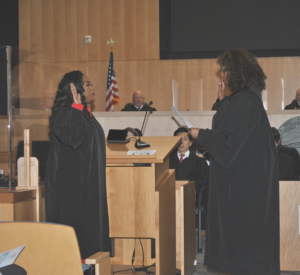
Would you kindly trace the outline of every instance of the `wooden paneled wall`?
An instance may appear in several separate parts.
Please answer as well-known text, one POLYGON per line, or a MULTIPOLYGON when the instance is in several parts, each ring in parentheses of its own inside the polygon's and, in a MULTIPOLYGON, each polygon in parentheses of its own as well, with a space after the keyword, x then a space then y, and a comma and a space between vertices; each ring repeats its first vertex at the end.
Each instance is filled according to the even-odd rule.
MULTIPOLYGON (((220 79, 219 69, 215 59, 189 60, 159 60, 159 0, 19 0, 20 48, 53 56, 56 62, 51 64, 52 68, 61 67, 56 73, 43 65, 40 72, 43 76, 40 81, 40 87, 33 92, 32 85, 27 76, 29 71, 25 67, 20 70, 20 91, 22 97, 37 97, 36 93, 55 93, 55 87, 64 73, 70 70, 79 69, 89 76, 95 88, 96 96, 93 111, 101 112, 105 110, 106 81, 110 47, 105 44, 109 38, 115 39, 117 43, 114 47, 114 64, 120 96, 121 104, 116 107, 116 111, 120 111, 126 103, 131 101, 132 93, 139 88, 144 92, 147 103, 152 99, 157 110, 164 111, 169 111, 172 104, 172 77, 178 81, 179 101, 179 109, 193 111, 210 110, 216 98, 218 83, 220 79), (84 44, 84 35, 92 35, 92 44, 84 44)), ((267 75, 267 90, 263 92, 265 107, 269 110, 280 110, 294 99, 296 90, 300 85, 300 57, 280 57, 278 58, 259 58, 259 62, 267 75)))

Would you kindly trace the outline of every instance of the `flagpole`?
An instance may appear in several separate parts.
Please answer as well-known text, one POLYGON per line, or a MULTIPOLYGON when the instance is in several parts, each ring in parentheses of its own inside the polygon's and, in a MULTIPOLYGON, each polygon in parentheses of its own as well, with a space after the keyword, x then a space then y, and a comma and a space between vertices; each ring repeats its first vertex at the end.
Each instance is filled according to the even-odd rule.
POLYGON ((113 44, 116 44, 116 41, 114 39, 110 38, 107 42, 108 43, 106 44, 111 46, 111 51, 113 51, 113 44))
POLYGON ((113 66, 113 44, 116 44, 116 41, 114 39, 110 38, 111 39, 107 41, 107 45, 110 45, 111 47, 109 60, 108 75, 107 83, 106 102, 106 107, 105 111, 115 112, 114 111, 114 106, 119 104, 120 100, 118 91, 116 78, 113 66))

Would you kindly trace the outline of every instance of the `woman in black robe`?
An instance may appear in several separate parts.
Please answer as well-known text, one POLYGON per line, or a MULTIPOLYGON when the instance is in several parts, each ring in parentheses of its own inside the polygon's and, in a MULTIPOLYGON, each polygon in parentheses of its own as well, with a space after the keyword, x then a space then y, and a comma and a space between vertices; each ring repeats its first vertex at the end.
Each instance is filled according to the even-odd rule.
POLYGON ((252 54, 244 50, 233 50, 225 53, 218 58, 218 63, 221 67, 222 82, 220 84, 220 89, 229 88, 233 93, 226 98, 213 117, 212 129, 190 129, 192 136, 197 139, 199 145, 205 146, 211 157, 208 217, 205 262, 208 268, 214 271, 237 275, 257 275, 280 274, 279 253, 279 194, 278 161, 275 145, 267 115, 263 105, 260 93, 265 87, 265 76, 261 68, 252 54))
POLYGON ((88 77, 77 71, 66 73, 59 84, 50 119, 50 140, 51 144, 45 180, 46 221, 72 226, 75 230, 77 237, 82 259, 86 258, 97 252, 108 250, 109 226, 106 187, 106 152, 104 131, 87 106, 94 98, 94 90, 88 77))

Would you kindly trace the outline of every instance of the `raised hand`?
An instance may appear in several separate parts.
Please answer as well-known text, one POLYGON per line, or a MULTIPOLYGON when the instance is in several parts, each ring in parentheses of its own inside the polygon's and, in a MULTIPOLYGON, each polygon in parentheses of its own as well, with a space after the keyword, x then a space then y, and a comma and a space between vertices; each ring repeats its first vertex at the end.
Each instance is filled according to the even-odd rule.
POLYGON ((218 96, 219 100, 221 100, 225 97, 225 93, 226 89, 225 82, 222 80, 223 81, 219 82, 218 92, 218 96))
POLYGON ((73 99, 74 103, 79 104, 83 103, 81 101, 81 97, 80 93, 77 93, 77 90, 74 84, 72 83, 70 83, 70 87, 73 97, 73 99))

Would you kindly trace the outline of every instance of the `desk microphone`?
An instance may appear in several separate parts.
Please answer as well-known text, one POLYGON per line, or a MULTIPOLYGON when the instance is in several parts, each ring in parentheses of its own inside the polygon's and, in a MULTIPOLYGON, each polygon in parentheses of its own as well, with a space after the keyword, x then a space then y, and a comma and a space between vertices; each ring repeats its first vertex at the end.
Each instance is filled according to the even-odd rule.
MULTIPOLYGON (((135 146, 138 149, 150 147, 150 145, 140 140, 140 136, 139 134, 139 139, 136 141, 135 146)), ((141 130, 141 134, 142 133, 144 125, 144 124, 147 114, 148 111, 146 111, 146 112, 143 123, 141 130)), ((153 101, 150 101, 149 104, 149 106, 153 104, 153 101)))

